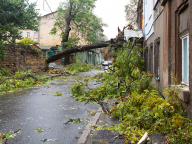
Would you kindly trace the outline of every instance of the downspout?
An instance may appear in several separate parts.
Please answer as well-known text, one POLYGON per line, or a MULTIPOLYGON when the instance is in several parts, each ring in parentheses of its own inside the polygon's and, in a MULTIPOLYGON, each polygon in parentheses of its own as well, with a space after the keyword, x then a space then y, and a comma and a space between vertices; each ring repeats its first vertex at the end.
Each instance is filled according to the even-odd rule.
POLYGON ((143 12, 144 10, 143 15, 143 33, 144 37, 143 46, 143 60, 144 58, 144 54, 145 40, 145 2, 146 1, 142 0, 143 2, 143 12))

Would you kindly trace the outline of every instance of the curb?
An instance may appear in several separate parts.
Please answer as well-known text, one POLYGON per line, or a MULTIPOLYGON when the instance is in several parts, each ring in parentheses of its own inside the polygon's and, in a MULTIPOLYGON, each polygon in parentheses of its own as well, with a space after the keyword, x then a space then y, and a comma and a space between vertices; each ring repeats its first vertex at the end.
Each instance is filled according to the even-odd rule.
MULTIPOLYGON (((86 142, 88 137, 91 130, 89 127, 92 125, 95 125, 97 122, 102 112, 102 107, 100 107, 97 111, 97 113, 95 115, 88 124, 85 128, 80 138, 77 143, 78 144, 85 144, 85 142, 86 142)), ((107 103, 107 102, 110 100, 106 98, 106 99, 103 101, 107 103)))

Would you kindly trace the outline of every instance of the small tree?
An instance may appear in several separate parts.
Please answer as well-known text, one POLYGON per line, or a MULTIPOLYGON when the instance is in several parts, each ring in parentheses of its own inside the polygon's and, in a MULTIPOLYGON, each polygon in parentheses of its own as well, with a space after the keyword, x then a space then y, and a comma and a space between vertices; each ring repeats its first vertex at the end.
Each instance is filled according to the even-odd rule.
POLYGON ((126 5, 125 6, 126 20, 127 20, 129 24, 136 26, 137 26, 137 21, 136 23, 137 17, 137 8, 138 0, 130 0, 130 3, 126 5))
MULTIPOLYGON (((93 0, 66 0, 65 2, 61 2, 57 11, 57 19, 50 33, 55 35, 58 30, 62 31, 61 32, 61 36, 63 45, 62 49, 64 50, 69 48, 72 46, 76 45, 82 41, 86 42, 87 44, 94 43, 98 42, 101 37, 103 36, 102 32, 102 27, 107 25, 103 23, 101 18, 99 18, 93 14, 93 10, 95 6, 95 1, 93 0)), ((69 59, 65 57, 65 60, 69 59)))

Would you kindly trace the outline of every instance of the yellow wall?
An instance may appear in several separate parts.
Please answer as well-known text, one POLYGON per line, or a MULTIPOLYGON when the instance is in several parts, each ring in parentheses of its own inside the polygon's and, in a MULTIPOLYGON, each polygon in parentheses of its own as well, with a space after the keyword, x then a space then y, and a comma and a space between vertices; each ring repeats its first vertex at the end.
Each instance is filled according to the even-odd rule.
MULTIPOLYGON (((36 31, 32 31, 32 30, 22 30, 20 31, 22 34, 23 35, 23 38, 27 37, 27 32, 30 32, 30 39, 34 40, 35 41, 38 42, 38 37, 39 37, 39 34, 37 34, 37 38, 34 38, 34 32, 36 32, 36 31)), ((20 40, 16 40, 16 42, 20 41, 20 40)), ((37 33, 39 33, 37 32, 37 33)))
MULTIPOLYGON (((49 34, 54 25, 56 14, 57 16, 57 12, 55 12, 44 16, 40 19, 39 26, 39 40, 40 46, 50 46, 61 45, 61 39, 60 35, 62 31, 60 30, 58 30, 56 35, 53 35, 49 34), (54 13, 54 17, 53 15, 54 13)), ((83 45, 87 44, 85 40, 82 37, 78 44, 79 45, 83 45)), ((73 30, 70 31, 70 36, 71 34, 72 33, 77 33, 73 30)))
POLYGON ((41 18, 39 22, 39 40, 40 46, 53 46, 60 45, 61 43, 61 39, 59 35, 61 32, 61 30, 56 33, 58 34, 54 35, 49 34, 54 25, 55 19, 53 15, 54 14, 56 18, 56 11, 55 13, 46 15, 41 18))
MULTIPOLYGON (((28 30, 22 30, 23 36, 24 38, 27 37, 27 32, 30 32, 30 35, 31 39, 38 42, 40 46, 52 46, 61 45, 61 40, 60 33, 61 35, 61 30, 58 30, 56 34, 57 35, 53 35, 49 34, 51 30, 54 26, 55 20, 55 18, 57 14, 57 12, 53 12, 55 13, 52 13, 46 15, 42 17, 41 18, 39 22, 39 26, 38 37, 36 40, 34 37, 34 32, 36 31, 28 30), (54 14, 54 16, 52 15, 54 14)), ((79 45, 83 45, 87 44, 85 40, 82 37, 78 44, 79 45)), ((71 30, 70 34, 73 33, 77 33, 73 30, 71 30)), ((19 41, 18 39, 17 42, 19 41)))

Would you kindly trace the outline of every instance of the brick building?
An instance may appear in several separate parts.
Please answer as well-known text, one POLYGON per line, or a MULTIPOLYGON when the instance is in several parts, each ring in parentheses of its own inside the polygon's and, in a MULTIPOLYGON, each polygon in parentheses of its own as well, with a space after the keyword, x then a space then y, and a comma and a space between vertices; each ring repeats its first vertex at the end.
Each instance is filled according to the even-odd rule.
MULTIPOLYGON (((155 76, 154 76, 153 80, 155 84, 163 90, 169 85, 171 85, 175 82, 171 74, 172 74, 176 77, 178 81, 178 85, 184 86, 179 95, 184 108, 187 109, 188 114, 192 120, 192 116, 192 63, 189 62, 192 61, 192 0, 153 0, 149 2, 149 0, 143 0, 143 19, 144 23, 143 26, 143 30, 145 37, 145 41, 146 47, 144 55, 145 56, 146 70, 153 72, 155 76)), ((138 10, 138 16, 141 15, 138 10)))
MULTIPOLYGON (((163 0, 162 5, 163 6, 166 13, 164 17, 164 23, 166 26, 164 30, 164 35, 168 36, 163 38, 165 39, 164 49, 168 52, 167 59, 168 63, 170 67, 166 66, 163 70, 167 70, 175 75, 178 81, 178 84, 184 84, 184 87, 179 96, 180 96, 183 105, 187 110, 190 117, 192 120, 192 67, 192 63, 189 61, 192 61, 192 1, 190 0, 163 0)), ((169 81, 172 85, 174 79, 169 76, 168 75, 169 81)))

